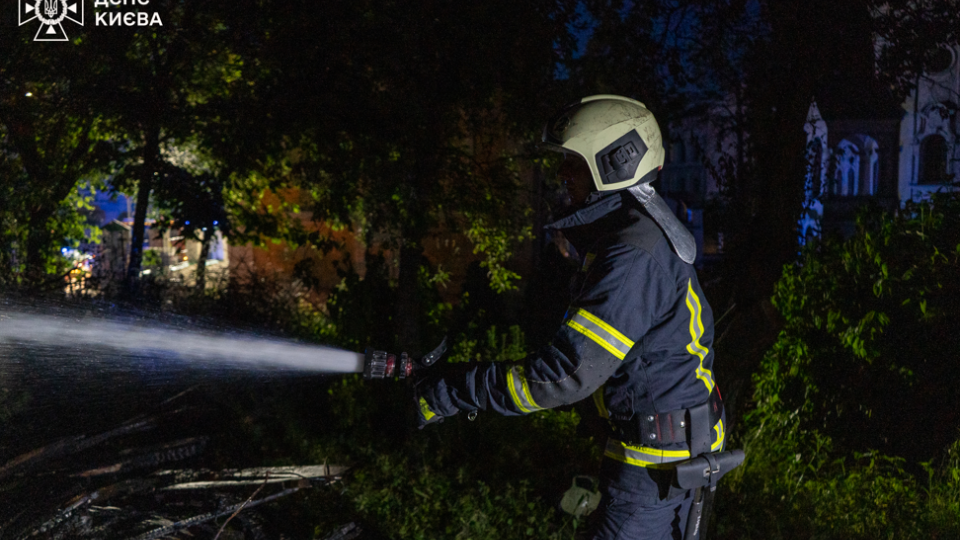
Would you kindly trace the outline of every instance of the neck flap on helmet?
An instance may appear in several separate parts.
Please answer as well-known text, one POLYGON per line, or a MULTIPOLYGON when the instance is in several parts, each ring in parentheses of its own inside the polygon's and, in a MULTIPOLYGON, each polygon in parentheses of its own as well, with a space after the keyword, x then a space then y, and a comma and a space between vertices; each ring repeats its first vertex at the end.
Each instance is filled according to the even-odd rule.
POLYGON ((663 200, 649 184, 645 183, 632 186, 626 190, 637 199, 646 211, 662 230, 669 241, 674 252, 687 264, 692 264, 696 257, 696 243, 695 239, 688 229, 683 225, 663 200))

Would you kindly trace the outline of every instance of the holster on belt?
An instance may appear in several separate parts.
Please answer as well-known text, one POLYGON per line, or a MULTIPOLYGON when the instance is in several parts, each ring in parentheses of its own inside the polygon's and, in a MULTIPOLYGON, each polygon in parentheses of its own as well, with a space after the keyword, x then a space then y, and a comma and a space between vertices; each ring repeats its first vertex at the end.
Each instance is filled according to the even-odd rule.
POLYGON ((745 456, 742 450, 711 452, 712 430, 722 417, 723 404, 718 390, 715 386, 706 402, 698 406, 661 413, 647 414, 635 414, 628 418, 611 415, 612 436, 626 444, 659 448, 676 443, 688 443, 691 459, 675 463, 673 470, 665 480, 669 480, 669 486, 662 495, 669 499, 700 487, 708 487, 713 491, 718 480, 725 474, 743 462, 745 456))
POLYGON ((630 445, 657 448, 676 443, 689 443, 692 456, 705 452, 710 452, 712 428, 722 419, 723 405, 719 392, 714 388, 706 402, 695 407, 658 413, 634 414, 628 417, 611 414, 610 422, 613 438, 630 445))

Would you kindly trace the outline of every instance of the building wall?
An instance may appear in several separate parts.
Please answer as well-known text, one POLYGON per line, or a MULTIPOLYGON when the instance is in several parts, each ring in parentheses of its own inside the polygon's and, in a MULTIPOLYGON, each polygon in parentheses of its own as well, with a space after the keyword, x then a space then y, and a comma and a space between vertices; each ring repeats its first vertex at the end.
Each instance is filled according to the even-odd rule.
POLYGON ((925 183, 920 175, 924 159, 921 151, 925 141, 930 141, 932 137, 943 137, 947 147, 947 180, 960 180, 960 127, 958 123, 957 106, 960 102, 960 48, 945 49, 949 55, 945 68, 937 72, 926 74, 917 80, 917 88, 903 105, 905 114, 900 126, 900 153, 898 195, 901 201, 919 200, 944 187, 942 183, 925 183))

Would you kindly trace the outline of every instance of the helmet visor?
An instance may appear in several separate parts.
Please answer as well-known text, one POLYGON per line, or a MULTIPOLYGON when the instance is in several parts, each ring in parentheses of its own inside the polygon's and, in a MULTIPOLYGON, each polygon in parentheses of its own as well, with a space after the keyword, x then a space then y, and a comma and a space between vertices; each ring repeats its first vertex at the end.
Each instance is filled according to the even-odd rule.
POLYGON ((564 133, 571 122, 571 114, 573 110, 580 106, 581 102, 575 102, 564 107, 557 113, 545 124, 542 137, 542 142, 549 147, 558 147, 555 149, 562 149, 566 141, 564 133))

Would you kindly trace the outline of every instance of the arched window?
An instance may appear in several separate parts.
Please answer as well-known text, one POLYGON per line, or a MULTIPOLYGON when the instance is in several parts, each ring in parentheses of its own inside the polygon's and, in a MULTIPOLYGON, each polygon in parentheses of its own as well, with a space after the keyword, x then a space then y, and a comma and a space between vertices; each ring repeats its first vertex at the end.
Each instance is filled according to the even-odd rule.
POLYGON ((860 169, 860 148, 849 140, 845 139, 838 144, 837 150, 836 181, 837 194, 843 196, 852 196, 857 195, 860 169))
POLYGON ((940 184, 949 181, 947 174, 947 143, 944 137, 938 134, 934 134, 927 137, 922 140, 920 148, 920 160, 918 180, 918 184, 940 184))
POLYGON ((930 74, 935 74, 942 73, 952 67, 954 60, 954 54, 949 48, 941 46, 928 53, 925 65, 925 71, 930 74))

